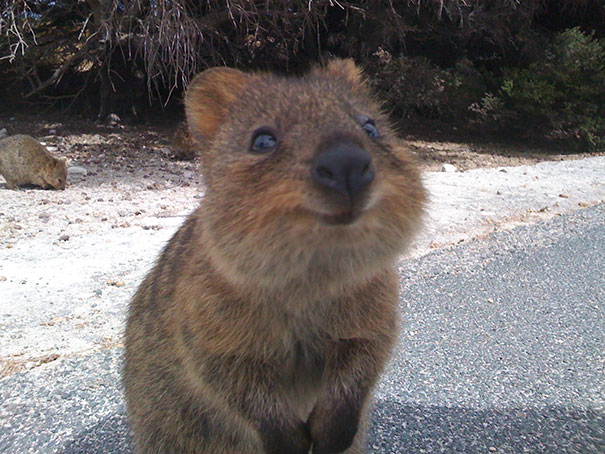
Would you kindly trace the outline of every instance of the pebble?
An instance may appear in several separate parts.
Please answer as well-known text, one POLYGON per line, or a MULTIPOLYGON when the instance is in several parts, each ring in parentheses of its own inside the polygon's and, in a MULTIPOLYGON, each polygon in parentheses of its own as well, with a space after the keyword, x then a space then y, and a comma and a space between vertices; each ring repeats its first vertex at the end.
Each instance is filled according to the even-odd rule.
POLYGON ((68 172, 68 176, 86 176, 88 172, 87 171, 84 167, 76 166, 71 166, 67 168, 68 172))
POLYGON ((457 167, 451 164, 445 163, 442 167, 442 172, 447 172, 449 173, 458 171, 457 167))
POLYGON ((116 114, 114 113, 112 113, 108 115, 105 122, 106 122, 106 124, 111 126, 119 124, 121 122, 121 118, 116 114))
POLYGON ((8 135, 7 129, 6 128, 2 128, 1 130, 0 128, 0 139, 6 138, 8 135))
POLYGON ((118 287, 122 287, 125 286, 125 282, 124 281, 108 280, 107 283, 107 285, 118 287))
POLYGON ((70 236, 66 234, 59 236, 59 240, 62 241, 68 241, 70 238, 70 236))

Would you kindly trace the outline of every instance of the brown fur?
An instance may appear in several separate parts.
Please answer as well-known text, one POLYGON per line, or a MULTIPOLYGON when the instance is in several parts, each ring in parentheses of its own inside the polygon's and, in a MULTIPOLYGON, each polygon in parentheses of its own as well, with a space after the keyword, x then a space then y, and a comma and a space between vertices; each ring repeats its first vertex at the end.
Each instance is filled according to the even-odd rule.
POLYGON ((14 189, 24 185, 35 185, 47 189, 65 189, 67 169, 65 160, 53 157, 37 140, 30 136, 24 135, 14 135, 0 141, 0 173, 5 179, 9 188, 14 189))
POLYGON ((200 145, 190 132, 187 122, 185 121, 178 125, 171 137, 171 146, 175 153, 176 159, 189 160, 193 160, 199 151, 200 145))
POLYGON ((192 83, 186 97, 187 118, 194 136, 208 144, 201 154, 207 191, 201 204, 170 241, 132 300, 127 321, 124 384, 137 453, 262 454, 363 453, 371 391, 388 359, 397 334, 398 280, 395 263, 417 229, 425 196, 417 169, 369 92, 358 68, 350 60, 337 60, 298 79, 262 74, 248 74, 222 67, 203 71, 192 83), (327 142, 343 138, 361 145, 371 156, 375 174, 358 219, 348 224, 332 222, 345 207, 316 185, 311 176, 311 161, 327 142), (253 131, 266 125, 276 132, 279 146, 269 154, 249 152, 253 131), (359 114, 374 119, 382 137, 372 140, 360 126, 359 114))

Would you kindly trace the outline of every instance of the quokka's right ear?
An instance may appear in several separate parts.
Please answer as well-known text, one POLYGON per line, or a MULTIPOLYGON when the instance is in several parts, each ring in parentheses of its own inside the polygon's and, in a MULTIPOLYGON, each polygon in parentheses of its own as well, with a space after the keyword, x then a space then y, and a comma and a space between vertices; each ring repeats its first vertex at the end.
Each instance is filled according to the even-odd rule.
POLYGON ((185 108, 188 125, 195 138, 203 142, 211 140, 220 126, 225 120, 231 106, 239 97, 249 82, 250 76, 236 69, 225 67, 218 67, 205 70, 196 76, 190 84, 185 96, 185 108))

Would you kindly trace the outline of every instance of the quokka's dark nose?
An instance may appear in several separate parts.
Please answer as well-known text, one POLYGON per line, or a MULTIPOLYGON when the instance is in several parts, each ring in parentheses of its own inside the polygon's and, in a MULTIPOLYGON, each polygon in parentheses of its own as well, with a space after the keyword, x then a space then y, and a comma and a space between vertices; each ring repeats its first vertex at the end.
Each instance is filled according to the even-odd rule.
POLYGON ((313 162, 312 175, 315 181, 323 187, 337 192, 352 199, 354 197, 363 191, 374 179, 374 171, 371 165, 371 155, 354 143, 337 143, 328 147, 315 158, 313 162))

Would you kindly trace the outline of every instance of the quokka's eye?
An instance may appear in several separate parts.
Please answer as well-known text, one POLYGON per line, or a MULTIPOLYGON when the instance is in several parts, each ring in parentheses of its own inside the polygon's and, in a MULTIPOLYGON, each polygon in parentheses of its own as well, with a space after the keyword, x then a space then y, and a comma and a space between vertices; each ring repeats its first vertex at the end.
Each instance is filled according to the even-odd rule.
POLYGON ((275 134, 270 130, 266 128, 260 128, 254 132, 250 148, 250 151, 256 153, 264 153, 269 152, 275 149, 277 145, 277 139, 275 134))
POLYGON ((365 130, 369 137, 374 138, 378 138, 379 134, 378 130, 373 120, 369 119, 367 119, 363 125, 362 128, 365 130))

